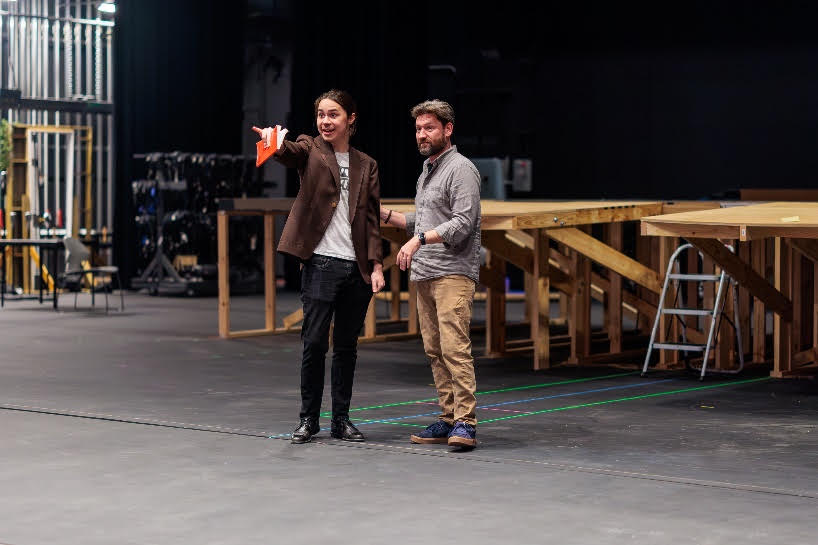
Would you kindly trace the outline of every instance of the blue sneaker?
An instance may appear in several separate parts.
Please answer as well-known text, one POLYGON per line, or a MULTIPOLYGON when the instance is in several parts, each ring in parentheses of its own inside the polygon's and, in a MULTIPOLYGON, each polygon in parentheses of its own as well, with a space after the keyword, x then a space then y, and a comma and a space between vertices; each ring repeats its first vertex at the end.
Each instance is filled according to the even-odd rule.
POLYGON ((417 434, 411 435, 410 439, 412 443, 421 444, 447 444, 449 435, 453 428, 451 425, 439 419, 438 421, 417 434))
POLYGON ((448 438, 448 445, 452 446, 468 448, 474 448, 476 445, 476 431, 475 427, 463 422, 457 421, 448 438))

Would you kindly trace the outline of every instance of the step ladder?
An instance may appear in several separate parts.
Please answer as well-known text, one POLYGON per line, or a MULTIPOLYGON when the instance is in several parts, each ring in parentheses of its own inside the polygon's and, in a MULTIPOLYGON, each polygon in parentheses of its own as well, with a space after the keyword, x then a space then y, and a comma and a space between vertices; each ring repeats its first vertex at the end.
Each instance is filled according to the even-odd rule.
MULTIPOLYGON (((720 274, 684 274, 679 272, 678 258, 684 251, 694 247, 689 242, 678 247, 670 258, 667 269, 647 352, 642 371, 644 377, 647 372, 653 349, 660 349, 684 352, 704 352, 703 359, 701 367, 690 366, 700 372, 700 381, 704 378, 711 349, 715 343, 715 337, 723 316, 735 330, 740 365, 738 369, 730 370, 713 370, 713 372, 734 374, 740 372, 744 366, 744 358, 740 325, 722 314, 726 299, 725 292, 731 284, 734 291, 733 303, 734 309, 734 319, 738 317, 738 283, 722 269, 720 274), (692 298, 696 302, 699 286, 704 282, 718 282, 714 306, 712 309, 682 308, 676 306, 681 294, 680 284, 683 281, 697 281, 696 295, 692 298), (706 344, 696 344, 687 342, 686 329, 687 325, 681 316, 710 316, 710 321, 706 344), (682 343, 656 342, 661 315, 675 316, 682 326, 682 343), (670 282, 674 282, 675 294, 673 306, 666 309, 664 304, 670 282)), ((727 245, 732 253, 734 247, 727 245)))

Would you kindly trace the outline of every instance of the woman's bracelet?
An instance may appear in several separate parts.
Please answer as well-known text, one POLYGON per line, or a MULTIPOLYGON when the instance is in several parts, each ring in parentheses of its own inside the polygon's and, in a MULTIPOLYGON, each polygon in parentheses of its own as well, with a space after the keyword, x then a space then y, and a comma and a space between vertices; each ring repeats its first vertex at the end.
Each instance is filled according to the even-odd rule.
POLYGON ((393 210, 390 209, 388 214, 385 220, 385 223, 388 224, 392 214, 393 210))

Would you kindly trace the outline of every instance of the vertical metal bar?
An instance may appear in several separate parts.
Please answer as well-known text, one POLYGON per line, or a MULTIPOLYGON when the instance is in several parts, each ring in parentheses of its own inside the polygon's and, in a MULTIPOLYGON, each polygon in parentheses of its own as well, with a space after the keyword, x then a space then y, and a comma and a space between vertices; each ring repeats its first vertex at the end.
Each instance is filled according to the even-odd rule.
MULTIPOLYGON (((107 150, 107 202, 105 222, 111 229, 114 224, 114 201, 115 193, 114 170, 114 119, 112 114, 107 114, 107 132, 106 136, 107 150)), ((107 101, 114 102, 113 71, 112 38, 113 28, 106 28, 106 83, 107 101)))
POLYGON ((7 72, 4 68, 2 59, 5 59, 5 64, 9 63, 9 56, 7 51, 4 51, 4 46, 5 40, 3 39, 4 33, 4 29, 7 25, 6 24, 5 15, 0 14, 0 88, 11 88, 5 81, 4 77, 7 72))
POLYGON ((74 167, 73 163, 74 159, 75 139, 75 132, 68 133, 67 142, 69 148, 66 178, 65 219, 65 232, 67 237, 74 236, 73 229, 73 197, 74 167))

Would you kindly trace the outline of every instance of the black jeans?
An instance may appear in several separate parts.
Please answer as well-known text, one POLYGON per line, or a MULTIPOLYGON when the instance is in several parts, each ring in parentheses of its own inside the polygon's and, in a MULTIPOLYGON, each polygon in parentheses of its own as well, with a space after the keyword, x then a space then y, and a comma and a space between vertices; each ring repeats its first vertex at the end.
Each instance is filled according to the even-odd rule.
POLYGON ((301 375, 301 389, 302 403, 300 418, 312 417, 319 418, 324 385, 325 359, 328 349, 330 324, 334 315, 333 348, 331 374, 332 418, 348 418, 357 354, 357 340, 364 322, 372 291, 361 275, 356 262, 318 255, 314 255, 303 267, 301 294, 304 316, 301 333, 303 348, 301 375))

